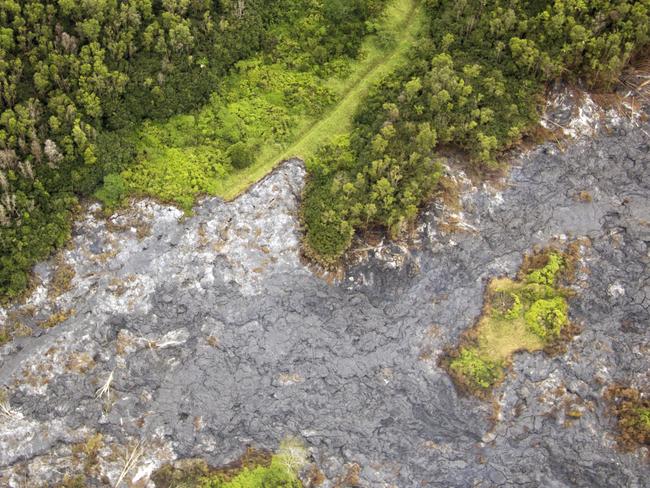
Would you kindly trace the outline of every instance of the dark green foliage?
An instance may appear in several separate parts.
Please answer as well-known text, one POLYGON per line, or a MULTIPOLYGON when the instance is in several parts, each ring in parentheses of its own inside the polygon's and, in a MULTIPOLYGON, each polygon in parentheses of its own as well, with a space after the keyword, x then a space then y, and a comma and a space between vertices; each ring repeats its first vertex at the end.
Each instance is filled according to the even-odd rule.
POLYGON ((228 154, 230 161, 234 168, 241 169, 248 167, 255 161, 255 149, 249 145, 241 141, 234 144, 228 148, 228 154))
POLYGON ((561 76, 575 80, 582 79, 592 85, 607 85, 615 82, 626 62, 648 42, 650 31, 650 2, 646 0, 552 0, 531 2, 527 0, 460 0, 425 0, 425 4, 431 13, 431 35, 436 43, 464 62, 480 60, 482 64, 499 68, 508 78, 548 80, 561 76))
POLYGON ((107 208, 114 208, 120 205, 123 201, 127 194, 127 187, 123 178, 118 174, 109 174, 105 176, 102 187, 95 193, 95 196, 104 203, 107 208))
MULTIPOLYGON (((147 187, 147 179, 154 175, 157 187, 166 186, 166 178, 179 181, 173 189, 157 188, 156 195, 190 207, 196 194, 211 190, 205 178, 222 174, 227 163, 226 148, 243 140, 246 146, 235 146, 232 153, 235 166, 251 164, 250 149, 269 135, 262 130, 252 134, 237 133, 235 126, 222 127, 224 134, 204 133, 203 138, 218 136, 219 148, 211 153, 198 147, 189 155, 171 154, 172 167, 166 170, 158 160, 152 169, 127 183, 129 167, 137 161, 141 134, 132 135, 145 119, 161 120, 209 102, 213 113, 232 102, 212 96, 236 62, 258 55, 272 60, 297 62, 306 69, 335 70, 327 63, 337 55, 355 56, 366 29, 367 16, 378 14, 386 0, 361 0, 320 4, 314 0, 194 0, 190 1, 116 0, 75 2, 71 0, 0 1, 0 264, 0 295, 13 296, 26 286, 29 267, 67 239, 70 225, 70 209, 77 197, 92 194, 103 180, 105 187, 96 194, 110 206, 119 204, 128 191, 137 193, 147 187), (180 168, 183 172, 177 179, 172 172, 180 168), (178 162, 190 158, 189 168, 178 162), (294 60, 294 51, 302 54, 294 60)), ((328 105, 327 92, 311 86, 300 93, 292 92, 286 103, 303 110, 302 101, 308 97, 311 111, 328 105)), ((264 112, 271 106, 255 107, 255 113, 282 122, 284 114, 264 112)), ((228 116, 213 118, 228 125, 228 116)), ((165 149, 155 156, 167 157, 165 149)), ((211 127, 207 119, 201 129, 211 127)), ((264 127, 264 119, 254 127, 264 127)))
MULTIPOLYGON (((615 82, 627 61, 647 44, 650 37, 650 0, 574 0, 558 1, 492 0, 424 0, 423 5, 429 19, 429 33, 413 51, 410 62, 387 79, 371 92, 356 117, 355 129, 349 147, 353 165, 332 164, 330 156, 310 164, 315 173, 306 191, 304 216, 308 251, 326 265, 338 259, 350 243, 349 229, 361 229, 373 225, 385 226, 394 237, 414 219, 416 210, 431 196, 435 183, 435 154, 447 146, 464 150, 480 172, 498 168, 497 156, 520 140, 538 121, 537 105, 546 82, 561 77, 573 80, 584 80, 591 86, 607 87, 615 82)), ((336 153, 336 149, 328 148, 323 151, 336 153)))
POLYGON ((337 68, 329 62, 341 57, 356 57, 363 38, 371 29, 371 20, 382 12, 387 0, 330 0, 323 2, 312 0, 294 0, 285 2, 283 11, 279 16, 279 24, 285 27, 273 30, 268 37, 267 55, 271 56, 272 60, 303 71, 330 72, 337 68))
POLYGON ((431 197, 440 175, 440 165, 432 153, 436 136, 429 123, 402 125, 395 104, 385 104, 380 113, 384 121, 367 145, 363 143, 362 127, 353 133, 352 140, 344 139, 322 148, 314 159, 308 162, 311 178, 305 192, 303 207, 303 219, 307 230, 305 242, 309 254, 326 266, 335 263, 350 245, 355 230, 378 226, 388 229, 391 236, 396 238, 415 222, 420 205, 431 197))
POLYGON ((62 246, 69 237, 71 229, 70 225, 71 209, 76 202, 75 198, 65 193, 51 195, 43 189, 42 184, 36 180, 29 194, 19 190, 13 196, 16 202, 13 217, 16 224, 0 228, 0 249, 4 252, 0 253, 0 289, 9 297, 15 296, 25 288, 29 281, 29 269, 33 263, 48 256, 51 249, 62 246))

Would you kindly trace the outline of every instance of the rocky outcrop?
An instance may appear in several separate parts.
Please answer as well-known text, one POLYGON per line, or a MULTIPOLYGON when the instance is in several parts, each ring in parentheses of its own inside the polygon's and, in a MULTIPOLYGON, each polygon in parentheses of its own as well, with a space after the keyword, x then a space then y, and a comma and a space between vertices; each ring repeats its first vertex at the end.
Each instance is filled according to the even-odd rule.
POLYGON ((145 452, 129 476, 144 484, 154 467, 175 458, 201 457, 218 466, 239 457, 247 443, 272 450, 288 434, 303 438, 331 487, 356 463, 362 486, 558 486, 643 486, 650 475, 643 450, 628 454, 615 450, 614 425, 601 396, 608 383, 622 381, 647 389, 650 282, 650 125, 609 117, 594 136, 568 144, 563 151, 548 143, 518 158, 500 190, 466 181, 455 233, 444 231, 436 224, 442 210, 435 205, 423 213, 415 248, 381 248, 349 270, 342 282, 332 285, 311 273, 299 258, 298 206, 305 173, 301 161, 289 161, 231 204, 208 198, 187 218, 175 209, 145 201, 106 222, 93 207, 75 227, 73 243, 62 257, 75 271, 69 289, 56 298, 46 293, 55 263, 36 267, 42 283, 23 307, 33 306, 32 315, 7 308, 0 315, 6 321, 20 317, 29 329, 55 311, 68 311, 72 316, 55 327, 15 340, 0 349, 0 378, 13 414, 0 417, 0 485, 21 486, 57 480, 71 465, 71 445, 98 431, 106 440, 95 482, 115 482, 121 469, 113 452, 140 439, 145 452), (515 274, 526 251, 555 239, 566 240, 588 237, 584 260, 589 270, 579 294, 571 303, 571 319, 584 327, 565 354, 551 358, 541 353, 516 355, 512 374, 498 390, 496 406, 460 396, 436 359, 480 314, 485 284, 490 277, 515 274))

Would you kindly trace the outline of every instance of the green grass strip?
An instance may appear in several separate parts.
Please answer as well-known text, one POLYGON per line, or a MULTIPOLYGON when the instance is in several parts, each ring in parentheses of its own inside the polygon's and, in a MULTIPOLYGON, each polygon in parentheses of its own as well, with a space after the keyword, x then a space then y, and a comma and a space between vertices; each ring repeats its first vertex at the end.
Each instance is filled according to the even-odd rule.
POLYGON ((302 123, 295 142, 285 150, 278 152, 276 148, 267 147, 262 149, 256 163, 245 169, 229 173, 215 185, 215 193, 226 200, 232 200, 275 168, 278 164, 293 157, 308 158, 318 146, 350 131, 354 114, 370 88, 396 69, 404 59, 407 52, 414 44, 423 25, 423 16, 417 0, 395 0, 388 6, 379 30, 393 34, 395 42, 387 48, 380 45, 377 36, 370 36, 364 43, 362 50, 364 55, 353 64, 351 74, 344 81, 332 79, 328 83, 331 88, 335 89, 341 98, 323 117, 316 121, 307 120, 302 123))

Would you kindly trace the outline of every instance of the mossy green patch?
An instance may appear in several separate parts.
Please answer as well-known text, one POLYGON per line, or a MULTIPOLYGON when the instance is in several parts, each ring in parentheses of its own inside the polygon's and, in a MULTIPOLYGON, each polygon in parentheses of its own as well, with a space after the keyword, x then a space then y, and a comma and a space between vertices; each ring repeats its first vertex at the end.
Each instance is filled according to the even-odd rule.
POLYGON ((650 407, 640 407, 636 409, 636 414, 638 419, 638 423, 645 429, 650 429, 650 407))
POLYGON ((503 369, 501 364, 482 357, 476 348, 461 348, 459 356, 450 363, 450 368, 457 374, 465 378, 473 388, 489 389, 503 374, 503 369))
POLYGON ((152 475, 152 479, 158 488, 302 488, 302 484, 297 474, 306 463, 307 452, 303 444, 299 440, 288 438, 281 443, 278 452, 274 454, 264 451, 248 448, 243 456, 236 462, 222 468, 213 468, 209 466, 202 460, 187 460, 178 462, 173 465, 165 465, 152 475))
POLYGON ((560 284, 568 263, 573 257, 555 250, 548 250, 535 256, 535 268, 529 268, 516 279, 502 278, 493 279, 487 287, 483 313, 474 327, 467 332, 459 347, 451 353, 443 362, 456 382, 465 389, 480 396, 485 396, 503 379, 514 354, 519 351, 535 351, 544 349, 562 339, 564 334, 569 328, 567 292, 560 284))
POLYGON ((562 329, 568 322, 567 312, 568 306, 564 297, 555 297, 551 299, 540 299, 533 302, 524 317, 529 330, 543 340, 550 340, 557 339, 560 335, 562 329))
POLYGON ((548 256, 548 262, 544 267, 532 271, 527 274, 526 281, 529 283, 534 283, 542 285, 553 286, 555 283, 556 278, 563 266, 563 259, 561 255, 557 253, 550 253, 548 256))
POLYGON ((289 471, 280 457, 274 456, 271 461, 270 465, 265 467, 245 468, 235 477, 229 481, 225 481, 218 475, 213 477, 202 479, 199 486, 202 488, 264 488, 268 487, 279 488, 299 488, 303 486, 294 472, 289 471))

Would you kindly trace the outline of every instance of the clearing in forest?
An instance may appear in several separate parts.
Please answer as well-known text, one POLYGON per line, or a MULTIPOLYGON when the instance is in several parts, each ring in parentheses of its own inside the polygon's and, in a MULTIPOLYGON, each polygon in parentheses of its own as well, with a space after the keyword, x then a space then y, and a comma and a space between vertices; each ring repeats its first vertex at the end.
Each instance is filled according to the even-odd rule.
POLYGON ((303 123, 294 142, 288 148, 278 151, 271 147, 266 147, 253 165, 241 171, 232 172, 221 181, 219 195, 228 200, 232 199, 261 178, 281 162, 294 157, 306 159, 322 144, 326 143, 336 136, 347 134, 350 130, 355 112, 371 86, 377 83, 397 68, 416 39, 421 25, 421 13, 416 0, 396 0, 389 4, 380 31, 391 36, 394 40, 387 46, 383 45, 378 36, 371 36, 364 43, 362 50, 362 58, 353 63, 351 74, 344 80, 333 78, 327 82, 337 95, 339 100, 324 117, 303 123))
POLYGON ((137 148, 137 162, 117 175, 108 175, 103 189, 96 194, 110 207, 115 207, 126 194, 137 194, 176 204, 189 211, 199 195, 215 195, 230 201, 268 173, 279 163, 293 157, 308 158, 318 146, 350 131, 354 115, 369 88, 397 69, 414 43, 423 24, 423 14, 416 0, 392 0, 381 17, 375 23, 374 33, 367 36, 363 42, 357 59, 335 58, 325 66, 294 67, 291 61, 260 56, 240 62, 212 95, 209 102, 197 112, 175 116, 164 122, 145 122, 131 136, 137 148))

